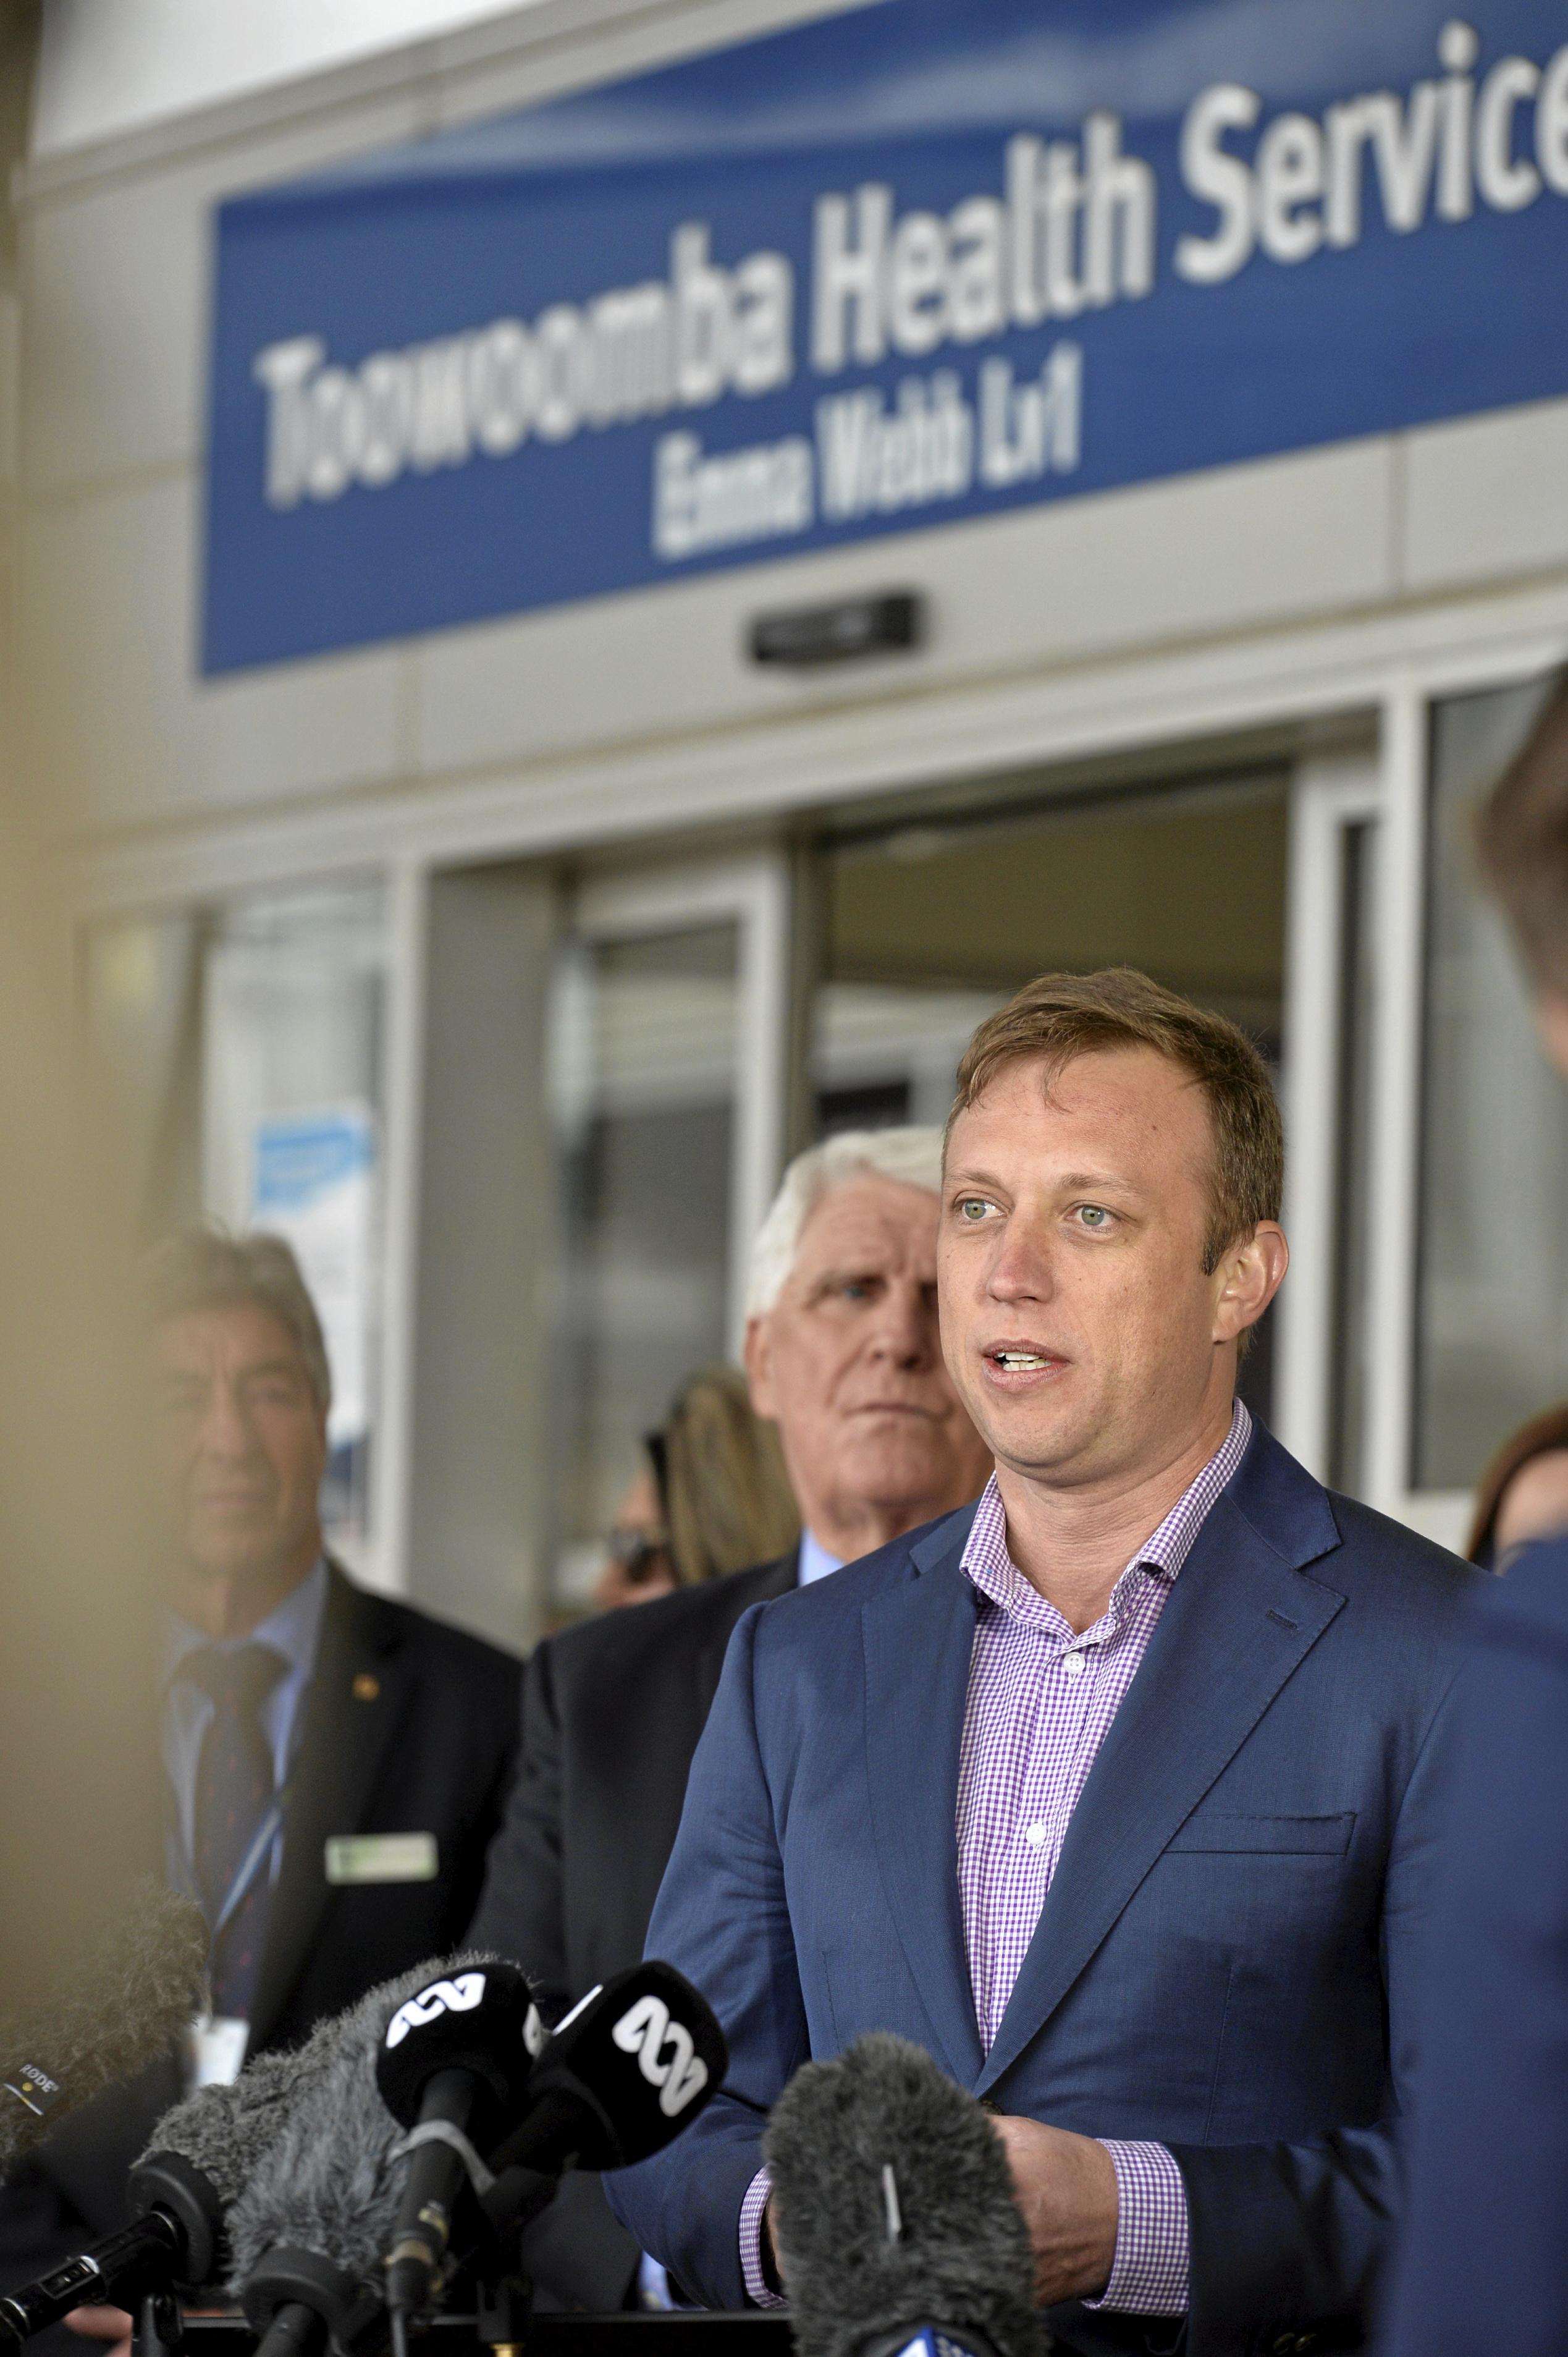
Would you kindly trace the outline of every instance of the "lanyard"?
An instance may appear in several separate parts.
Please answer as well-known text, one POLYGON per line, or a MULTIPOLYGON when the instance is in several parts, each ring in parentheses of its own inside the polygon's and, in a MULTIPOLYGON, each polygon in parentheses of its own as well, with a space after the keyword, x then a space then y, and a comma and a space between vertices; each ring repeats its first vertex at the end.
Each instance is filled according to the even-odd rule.
MULTIPOLYGON (((247 1895, 281 1830, 287 1790, 275 1798, 259 1824, 241 1861, 209 1929, 209 1967, 210 1971, 220 1937, 247 1895)), ((174 1844, 179 1869, 177 1878, 186 1895, 201 1903, 194 1866, 181 1836, 174 1844)))

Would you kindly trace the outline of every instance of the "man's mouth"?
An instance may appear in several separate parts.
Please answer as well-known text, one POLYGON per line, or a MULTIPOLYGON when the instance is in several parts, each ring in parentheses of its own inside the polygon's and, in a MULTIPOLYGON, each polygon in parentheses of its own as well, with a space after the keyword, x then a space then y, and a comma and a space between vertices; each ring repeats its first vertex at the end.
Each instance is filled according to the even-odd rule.
POLYGON ((1066 1362, 1059 1355, 1025 1342, 993 1346, 982 1353, 987 1363, 1003 1374, 1023 1374, 1044 1372, 1061 1366, 1066 1362))

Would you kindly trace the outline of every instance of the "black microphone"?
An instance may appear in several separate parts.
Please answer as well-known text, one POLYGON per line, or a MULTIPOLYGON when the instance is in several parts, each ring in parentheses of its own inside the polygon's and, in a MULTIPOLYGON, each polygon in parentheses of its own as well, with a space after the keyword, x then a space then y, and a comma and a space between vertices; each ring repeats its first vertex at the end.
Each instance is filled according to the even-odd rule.
POLYGON ((833 2061, 808 2064, 798 2072, 773 2108, 762 2151, 774 2183, 772 2219, 798 2357, 1042 2357, 1052 2345, 1036 2305, 1032 2253, 1004 2147, 982 2105, 946 2077, 924 2050, 888 2032, 862 2035, 833 2061))
POLYGON ((515 2167, 557 2176, 568 2167, 596 2170, 617 2169, 650 2157, 683 2129, 718 2090, 729 2059, 723 2030, 704 1999, 673 1966, 650 1960, 594 1988, 557 2026, 532 2069, 524 2115, 490 2158, 496 2171, 515 2167))
POLYGON ((0 2169, 4 2169, 70 2114, 111 2085, 133 2076, 157 2058, 201 2010, 209 1937, 199 1908, 160 1884, 145 1883, 136 1890, 128 1914, 108 1927, 100 1943, 47 1999, 29 2011, 0 2017, 0 2169))
POLYGON ((53 2325, 79 2304, 123 2303, 142 2292, 178 2283, 193 2288, 218 2278, 227 2262, 223 2220, 282 2126, 285 2104, 298 2072, 298 2057, 264 2056, 232 2084, 202 2088, 163 2116, 131 2174, 129 2193, 137 2212, 129 2225, 0 2301, 0 2329, 16 2341, 53 2325))
POLYGON ((467 2183, 482 2194, 491 2180, 482 2157, 522 2104, 534 2061, 545 2044, 545 2032, 524 1974, 513 1964, 489 1961, 437 1978, 392 2010, 376 2061, 376 2081, 387 2110, 407 2129, 412 2158, 385 2264, 387 2305, 394 2320, 424 2309, 440 2286, 451 2237, 453 2211, 467 2183))

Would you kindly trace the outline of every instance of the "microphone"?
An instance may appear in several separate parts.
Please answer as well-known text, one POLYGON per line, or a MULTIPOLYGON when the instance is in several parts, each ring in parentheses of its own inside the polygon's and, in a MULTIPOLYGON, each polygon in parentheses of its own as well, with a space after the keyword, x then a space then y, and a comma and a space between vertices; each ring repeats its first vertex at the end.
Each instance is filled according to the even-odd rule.
POLYGON ((729 2060, 724 2032, 707 2003, 683 1975, 666 1962, 646 1961, 592 1990, 559 2022, 532 2070, 524 2115, 490 2159, 496 2172, 513 2168, 559 2176, 567 2168, 609 2171, 647 2158, 682 2132, 717 2091, 729 2060))
POLYGON ((923 2049, 888 2032, 864 2034, 832 2061, 805 2065, 773 2107, 762 2151, 774 2183, 773 2216, 798 2357, 1041 2357, 1052 2346, 1035 2302, 1032 2252, 1003 2147, 981 2104, 945 2076, 923 2049))
POLYGON ((377 2064, 392 2015, 443 1981, 511 1969, 485 1955, 465 1954, 446 1962, 433 1959, 367 1993, 353 2007, 320 2026, 296 2055, 281 2058, 293 2068, 281 2129, 260 2157, 230 2214, 231 2287, 262 2341, 260 2357, 314 2357, 330 2337, 343 2351, 378 2342, 383 2323, 380 2285, 383 2255, 392 2244, 408 2170, 403 2128, 388 2109, 377 2084, 377 2064))
POLYGON ((302 2058, 268 2055, 258 2060, 233 2085, 203 2087, 163 2116, 130 2176, 133 2222, 27 2287, 0 2299, 0 2330, 17 2341, 60 2320, 69 2310, 81 2304, 123 2303, 145 2289, 178 2282, 194 2288, 220 2277, 226 2261, 224 2217, 282 2126, 284 2104, 302 2058))
POLYGON ((5 2170, 66 2117, 109 2087, 148 2066, 179 2036, 202 2007, 209 1946, 208 1928, 198 1906, 162 1885, 147 1881, 136 1889, 131 1908, 49 1999, 31 2010, 0 2018, 0 2172, 5 2170))
POLYGON ((389 2019, 376 2063, 376 2082, 388 2113, 409 2132, 403 2147, 413 2154, 385 2266, 387 2306, 395 2322, 427 2307, 443 2278, 455 2205, 467 2182, 482 2196, 493 2180, 481 2158, 521 2104, 535 2059, 545 2044, 545 2031, 524 1974, 516 1965, 490 1961, 442 1976, 398 2006, 389 2019))

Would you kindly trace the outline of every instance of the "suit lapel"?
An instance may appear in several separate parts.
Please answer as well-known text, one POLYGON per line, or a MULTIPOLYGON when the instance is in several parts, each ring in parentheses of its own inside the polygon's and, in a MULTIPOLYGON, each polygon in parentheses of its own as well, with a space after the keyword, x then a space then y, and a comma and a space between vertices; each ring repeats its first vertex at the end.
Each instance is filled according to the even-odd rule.
POLYGON ((865 1678, 866 1751, 871 1828, 886 1894, 907 1959, 949 2072, 963 2086, 972 2083, 982 2061, 962 1925, 957 1872, 955 1799, 974 1625, 974 1592, 959 1564, 973 1509, 943 1523, 912 1552, 910 1578, 868 1601, 862 1615, 865 1678))
POLYGON ((274 1897, 252 2020, 252 2051, 264 2042, 317 1940, 333 1893, 325 1878, 325 1845, 330 1836, 360 1831, 388 1746, 403 1712, 414 1671, 394 1623, 374 1597, 354 1587, 336 1566, 328 1564, 329 1587, 314 1673, 304 1704, 306 1717, 285 1804, 283 1860, 274 1897))
POLYGON ((1235 1481, 1211 1511, 1174 1586, 1142 1663, 1100 1750, 1071 1822, 1052 1886, 975 2092, 983 2093, 1010 2068, 1071 1988, 1155 1863, 1344 1604, 1344 1596, 1298 1568, 1338 1544, 1338 1532, 1323 1491, 1261 1428, 1235 1481), (1280 1535, 1262 1537, 1257 1521, 1280 1535))
POLYGON ((725 1606, 706 1639, 692 1656, 696 1684, 698 1734, 704 1725, 717 1690, 731 1636, 741 1616, 755 1603, 769 1601, 793 1588, 798 1582, 799 1549, 773 1562, 734 1575, 725 1599, 725 1606))

